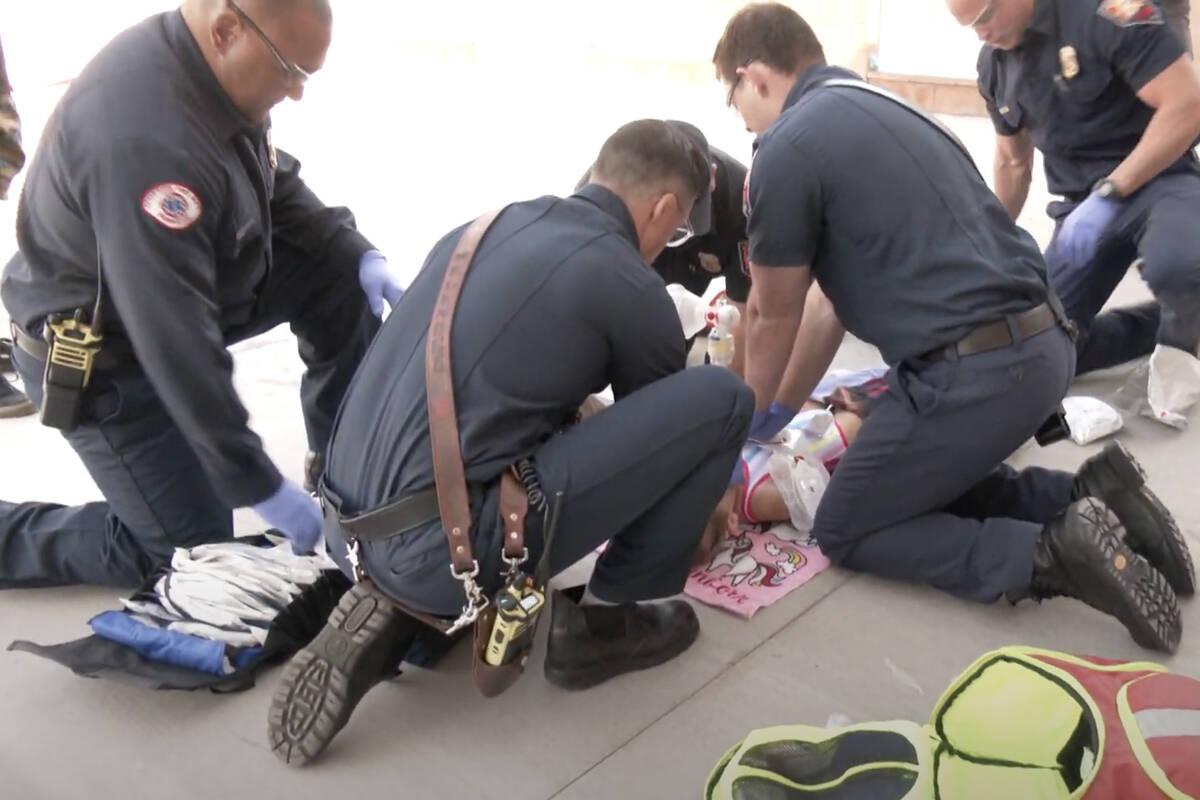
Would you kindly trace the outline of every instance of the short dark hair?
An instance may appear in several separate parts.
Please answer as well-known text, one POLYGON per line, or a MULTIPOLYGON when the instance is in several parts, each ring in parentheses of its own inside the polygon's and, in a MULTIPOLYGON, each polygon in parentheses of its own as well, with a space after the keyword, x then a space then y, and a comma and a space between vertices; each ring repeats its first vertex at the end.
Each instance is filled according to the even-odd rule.
POLYGON ((709 191, 710 167, 707 154, 678 126, 659 119, 644 119, 624 124, 605 141, 591 171, 591 179, 624 188, 644 187, 655 188, 669 182, 676 182, 696 200, 709 191))
POLYGON ((714 51, 713 60, 718 80, 733 81, 739 69, 754 61, 759 61, 778 72, 788 75, 795 75, 812 65, 826 63, 823 48, 811 27, 798 13, 786 5, 770 2, 747 5, 737 12, 729 21, 714 51))

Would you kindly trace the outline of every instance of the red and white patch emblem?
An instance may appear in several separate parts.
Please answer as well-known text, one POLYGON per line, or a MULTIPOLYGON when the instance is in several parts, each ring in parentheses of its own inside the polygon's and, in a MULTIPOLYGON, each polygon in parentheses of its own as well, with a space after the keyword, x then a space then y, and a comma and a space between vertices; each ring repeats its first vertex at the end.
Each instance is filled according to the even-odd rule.
POLYGON ((1122 27, 1143 24, 1163 24, 1162 14, 1156 6, 1148 0, 1106 0, 1099 5, 1097 13, 1122 27))
POLYGON ((181 231, 190 227, 201 217, 203 210, 203 204, 196 192, 185 185, 173 182, 154 185, 144 193, 141 203, 142 210, 158 223, 171 230, 181 231))
POLYGON ((744 275, 749 276, 750 272, 749 241, 743 239, 738 246, 741 270, 744 275))

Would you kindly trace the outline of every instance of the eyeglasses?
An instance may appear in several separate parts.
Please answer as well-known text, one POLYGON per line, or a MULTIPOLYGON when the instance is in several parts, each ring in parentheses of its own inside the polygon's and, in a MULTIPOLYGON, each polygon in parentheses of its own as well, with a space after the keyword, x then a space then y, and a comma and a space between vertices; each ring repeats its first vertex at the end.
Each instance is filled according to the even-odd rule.
POLYGON ((726 106, 733 109, 733 98, 744 76, 744 71, 755 59, 750 59, 743 63, 735 72, 736 77, 730 86, 726 99, 726 106))
POLYGON ((238 16, 260 39, 274 58, 280 68, 287 78, 290 84, 297 86, 302 85, 310 78, 311 74, 293 62, 284 59, 280 52, 261 28, 232 0, 227 0, 229 6, 238 16))
POLYGON ((995 13, 997 5, 997 0, 989 0, 981 11, 969 25, 969 27, 976 28, 989 22, 995 13))
POLYGON ((673 248, 681 246, 691 240, 696 235, 690 219, 685 219, 683 224, 676 228, 675 232, 666 244, 666 247, 673 248))
POLYGON ((733 97, 743 77, 743 73, 738 73, 734 81, 730 86, 726 99, 726 103, 727 107, 732 108, 733 106, 733 97))

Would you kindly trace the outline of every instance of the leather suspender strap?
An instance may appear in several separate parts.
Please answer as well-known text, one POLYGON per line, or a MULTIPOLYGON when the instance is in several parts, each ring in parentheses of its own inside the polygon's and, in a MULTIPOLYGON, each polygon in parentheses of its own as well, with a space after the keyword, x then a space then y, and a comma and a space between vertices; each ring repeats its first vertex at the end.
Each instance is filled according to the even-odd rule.
POLYGON ((466 228, 451 256, 435 303, 427 336, 426 363, 427 402, 436 489, 441 520, 449 542, 453 573, 460 578, 478 573, 478 564, 474 561, 470 541, 470 509, 461 452, 453 385, 450 341, 454 314, 465 278, 481 240, 502 209, 498 209, 480 216, 466 228))
POLYGON ((504 560, 514 569, 528 558, 528 552, 524 545, 524 535, 525 521, 528 510, 528 495, 524 485, 517 476, 514 468, 509 467, 502 476, 500 485, 499 508, 504 534, 504 560))
MULTIPOLYGON (((938 130, 960 151, 975 170, 982 180, 986 180, 963 142, 955 135, 951 129, 935 117, 909 101, 892 92, 861 80, 832 78, 818 83, 818 87, 850 88, 871 93, 897 104, 924 120, 938 130)), ((1052 286, 1048 286, 1047 301, 1059 324, 1074 341, 1078 335, 1078 327, 1067 316, 1061 302, 1052 286)))
POLYGON ((938 119, 907 100, 894 93, 875 85, 860 80, 836 78, 832 78, 819 82, 817 87, 831 87, 850 88, 868 92, 896 103, 927 122, 938 130, 953 143, 982 178, 982 174, 979 170, 970 153, 960 139, 943 123, 938 119))

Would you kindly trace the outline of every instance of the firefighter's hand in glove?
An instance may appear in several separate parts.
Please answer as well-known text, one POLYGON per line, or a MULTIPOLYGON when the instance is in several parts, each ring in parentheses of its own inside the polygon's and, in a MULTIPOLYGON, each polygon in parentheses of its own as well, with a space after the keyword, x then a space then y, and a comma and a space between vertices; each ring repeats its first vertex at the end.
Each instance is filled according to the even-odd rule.
POLYGON ((1073 268, 1080 269, 1087 265, 1095 254, 1098 243, 1120 210, 1121 202, 1092 193, 1071 212, 1063 222, 1053 245, 1053 250, 1073 268))
POLYGON ((385 257, 377 251, 371 250, 362 255, 359 266, 359 280, 373 315, 382 318, 385 300, 389 309, 394 309, 403 295, 404 291, 385 257))
POLYGON ((750 440, 761 442, 769 442, 795 418, 797 411, 777 402, 773 402, 767 410, 754 412, 748 436, 750 440))
POLYGON ((293 551, 298 554, 311 552, 319 542, 322 530, 322 517, 317 503, 300 487, 285 478, 281 485, 272 496, 253 507, 254 511, 268 524, 283 533, 291 543, 293 551))

